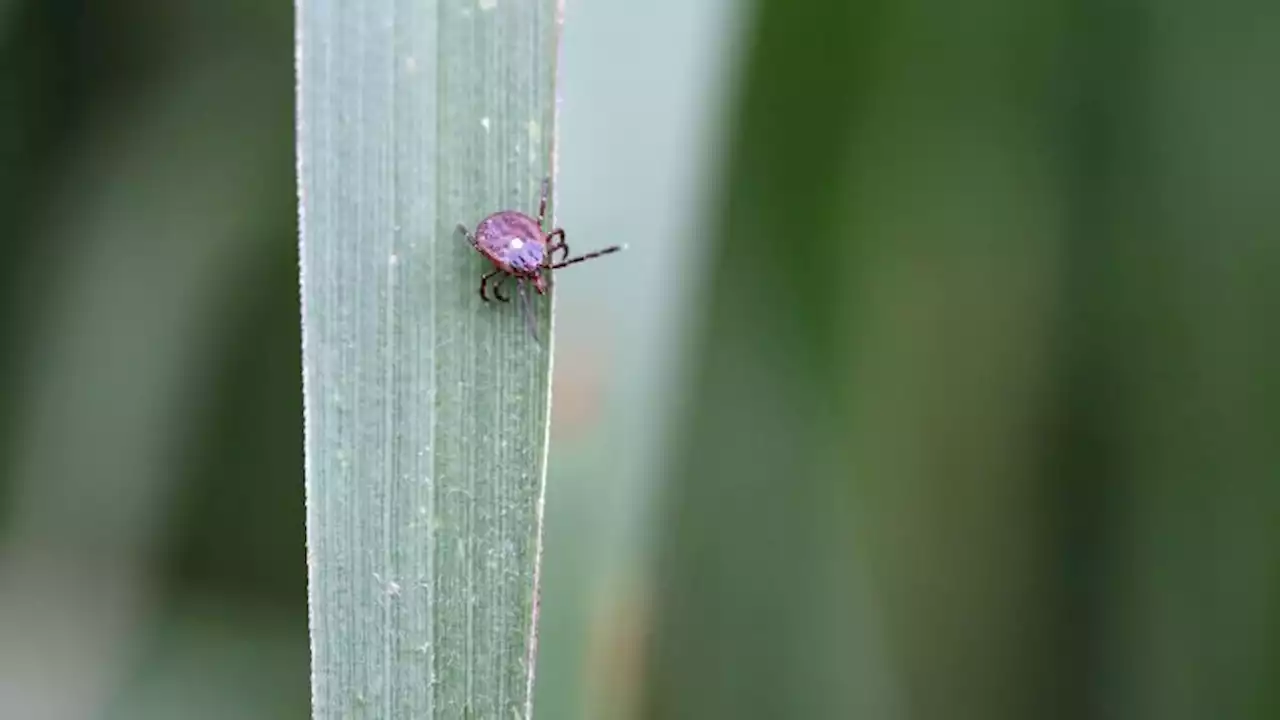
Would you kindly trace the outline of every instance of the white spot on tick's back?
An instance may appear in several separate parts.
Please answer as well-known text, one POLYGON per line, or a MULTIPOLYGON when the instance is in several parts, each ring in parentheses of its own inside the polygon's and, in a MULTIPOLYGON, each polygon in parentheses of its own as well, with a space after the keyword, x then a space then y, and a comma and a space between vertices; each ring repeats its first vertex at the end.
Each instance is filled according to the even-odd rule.
POLYGON ((485 11, 489 11, 494 9, 497 4, 497 0, 478 0, 478 6, 481 10, 485 11))
POLYGON ((517 237, 512 237, 509 242, 510 249, 518 250, 522 248, 524 244, 523 240, 517 237))

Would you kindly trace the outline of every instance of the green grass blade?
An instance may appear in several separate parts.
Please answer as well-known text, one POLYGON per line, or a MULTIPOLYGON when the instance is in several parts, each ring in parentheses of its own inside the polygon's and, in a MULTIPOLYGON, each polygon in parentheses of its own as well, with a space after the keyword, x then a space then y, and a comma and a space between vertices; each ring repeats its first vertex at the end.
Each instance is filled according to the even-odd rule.
POLYGON ((550 171, 557 13, 554 2, 371 1, 302 0, 298 6, 298 137, 306 418, 307 530, 312 636, 314 718, 508 718, 528 716, 549 394, 550 302, 541 297, 536 314, 543 347, 530 339, 518 304, 483 303, 476 292, 484 262, 452 228, 502 208, 536 210, 539 182, 550 171))

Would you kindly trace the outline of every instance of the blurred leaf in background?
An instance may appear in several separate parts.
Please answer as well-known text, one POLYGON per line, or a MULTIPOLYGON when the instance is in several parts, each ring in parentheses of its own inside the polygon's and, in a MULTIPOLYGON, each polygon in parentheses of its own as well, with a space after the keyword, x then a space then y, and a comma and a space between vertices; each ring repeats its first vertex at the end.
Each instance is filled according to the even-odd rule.
POLYGON ((0 215, 4 241, 0 418, 3 440, 0 510, 0 715, 17 718, 307 717, 307 654, 301 491, 295 209, 293 192, 291 6, 287 3, 55 3, 14 1, 0 6, 0 153, 0 215))
POLYGON ((1274 209, 1280 178, 1280 86, 1270 79, 1280 59, 1280 14, 1273 3, 1108 2, 760 1, 756 8, 721 195, 708 222, 715 239, 706 310, 699 315, 684 406, 664 495, 644 718, 1273 718, 1280 712, 1280 442, 1279 221, 1274 209))

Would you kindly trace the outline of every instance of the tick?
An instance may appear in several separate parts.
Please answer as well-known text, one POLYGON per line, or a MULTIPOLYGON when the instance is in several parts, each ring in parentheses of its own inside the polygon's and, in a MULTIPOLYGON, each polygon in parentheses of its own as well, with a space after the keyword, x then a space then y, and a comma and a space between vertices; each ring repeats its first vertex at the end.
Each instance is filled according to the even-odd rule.
POLYGON ((496 212, 483 219, 472 234, 461 224, 457 227, 467 238, 471 245, 494 265, 495 269, 482 276, 479 286, 480 297, 488 303, 490 293, 501 302, 509 302, 510 298, 499 291, 506 278, 515 278, 530 329, 536 341, 537 336, 525 287, 529 283, 539 295, 546 294, 546 277, 545 273, 622 250, 624 246, 615 245, 576 257, 570 257, 570 250, 563 228, 555 228, 546 233, 544 229, 549 189, 549 178, 543 180, 537 219, 513 209, 496 212), (557 253, 561 253, 559 262, 554 259, 557 253))

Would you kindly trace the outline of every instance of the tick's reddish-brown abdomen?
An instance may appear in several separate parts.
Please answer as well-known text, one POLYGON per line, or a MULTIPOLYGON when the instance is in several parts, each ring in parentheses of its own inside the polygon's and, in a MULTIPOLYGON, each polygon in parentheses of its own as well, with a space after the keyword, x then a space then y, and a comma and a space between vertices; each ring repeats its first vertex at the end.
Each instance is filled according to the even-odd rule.
POLYGON ((478 225, 474 234, 477 248, 498 267, 511 274, 528 276, 537 274, 543 262, 546 240, 536 220, 516 211, 502 211, 489 216, 478 225))

